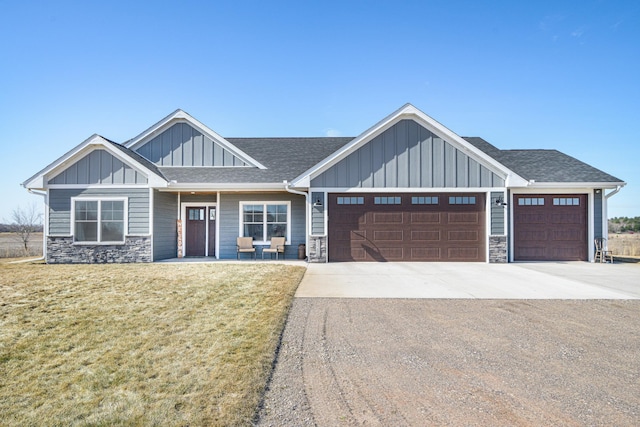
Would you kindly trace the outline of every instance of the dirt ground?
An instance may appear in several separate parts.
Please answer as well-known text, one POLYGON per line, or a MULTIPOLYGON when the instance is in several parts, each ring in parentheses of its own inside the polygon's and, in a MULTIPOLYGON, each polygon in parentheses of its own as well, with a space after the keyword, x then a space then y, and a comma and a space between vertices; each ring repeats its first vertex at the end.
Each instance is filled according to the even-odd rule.
POLYGON ((261 426, 411 425, 524 426, 552 425, 557 426, 596 425, 640 426, 640 300, 417 300, 296 298, 285 329, 277 362, 257 423, 261 426))

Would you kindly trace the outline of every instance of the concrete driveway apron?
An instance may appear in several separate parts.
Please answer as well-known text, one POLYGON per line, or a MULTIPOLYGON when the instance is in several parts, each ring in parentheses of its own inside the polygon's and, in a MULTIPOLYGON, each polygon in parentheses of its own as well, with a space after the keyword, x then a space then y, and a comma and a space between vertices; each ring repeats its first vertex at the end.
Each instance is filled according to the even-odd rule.
POLYGON ((605 264, 581 262, 545 262, 533 263, 489 264, 485 263, 341 263, 309 264, 307 271, 296 293, 296 297, 353 298, 365 298, 500 299, 640 299, 640 264, 605 264))

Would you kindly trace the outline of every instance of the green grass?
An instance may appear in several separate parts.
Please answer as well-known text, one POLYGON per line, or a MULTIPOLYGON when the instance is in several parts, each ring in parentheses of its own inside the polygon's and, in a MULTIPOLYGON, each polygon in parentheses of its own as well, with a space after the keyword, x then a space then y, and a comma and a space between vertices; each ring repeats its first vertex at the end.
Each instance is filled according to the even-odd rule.
POLYGON ((0 425, 69 425, 88 426, 141 425, 148 426, 251 425, 270 372, 275 350, 294 293, 305 268, 275 264, 68 265, 23 264, 13 265, 1 264, 0 272, 0 425))

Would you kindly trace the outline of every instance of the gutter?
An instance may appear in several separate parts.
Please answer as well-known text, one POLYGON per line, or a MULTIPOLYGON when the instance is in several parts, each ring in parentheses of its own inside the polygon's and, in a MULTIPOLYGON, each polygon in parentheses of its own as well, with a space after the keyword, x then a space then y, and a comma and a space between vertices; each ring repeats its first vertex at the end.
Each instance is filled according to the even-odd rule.
POLYGON ((48 197, 48 193, 46 192, 41 193, 31 189, 27 189, 30 194, 41 196, 44 198, 45 210, 44 214, 43 227, 43 256, 39 258, 28 260, 31 261, 38 261, 46 259, 46 237, 48 234, 48 215, 47 213, 48 209, 48 205, 47 201, 48 197))
POLYGON ((290 193, 305 196, 305 210, 306 214, 305 223, 305 255, 308 261, 309 253, 309 220, 310 216, 309 207, 309 202, 310 204, 309 198, 310 196, 308 192, 299 191, 290 188, 291 184, 286 180, 283 181, 285 190, 290 193))

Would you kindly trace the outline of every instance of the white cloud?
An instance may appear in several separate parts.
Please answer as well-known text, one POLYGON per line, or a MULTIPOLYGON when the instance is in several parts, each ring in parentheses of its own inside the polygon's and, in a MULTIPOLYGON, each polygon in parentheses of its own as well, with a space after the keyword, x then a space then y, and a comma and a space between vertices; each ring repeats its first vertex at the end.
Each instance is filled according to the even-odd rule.
POLYGON ((328 137, 338 137, 342 136, 342 132, 336 129, 335 129, 330 128, 325 130, 325 136, 328 137))

